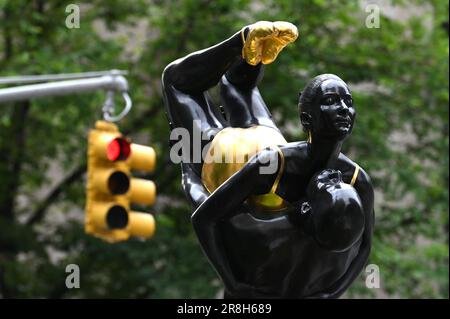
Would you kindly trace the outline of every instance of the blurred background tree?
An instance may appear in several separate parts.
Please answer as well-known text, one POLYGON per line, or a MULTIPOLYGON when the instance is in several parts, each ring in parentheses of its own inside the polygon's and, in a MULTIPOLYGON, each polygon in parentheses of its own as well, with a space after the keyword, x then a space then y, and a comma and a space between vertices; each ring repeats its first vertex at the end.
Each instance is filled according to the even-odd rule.
POLYGON ((305 138, 299 123, 297 111, 297 94, 313 76, 322 73, 336 73, 351 85, 358 114, 353 136, 346 142, 344 151, 365 168, 372 177, 376 190, 376 230, 370 262, 378 265, 381 273, 381 289, 365 288, 365 273, 361 274, 345 297, 448 298, 448 54, 448 1, 370 1, 380 9, 380 28, 367 28, 367 2, 352 1, 296 0, 291 1, 203 0, 77 1, 81 9, 80 29, 67 29, 65 7, 74 1, 16 0, 0 0, 0 76, 91 71, 116 68, 128 70, 132 97, 135 105, 131 114, 119 124, 134 140, 155 146, 159 160, 155 176, 159 193, 155 211, 157 219, 157 235, 150 241, 131 240, 114 246, 85 235, 83 229, 86 137, 88 130, 101 115, 103 93, 43 99, 0 106, 0 297, 39 297, 212 298, 219 295, 222 285, 203 256, 189 222, 190 208, 181 192, 179 167, 169 162, 168 133, 160 89, 160 75, 166 64, 179 57, 221 41, 246 25, 259 20, 285 20, 299 26, 300 39, 284 51, 273 65, 268 66, 261 91, 285 136, 292 141, 305 138), (81 271, 81 288, 69 290, 65 287, 65 266, 72 263, 79 264, 81 271))

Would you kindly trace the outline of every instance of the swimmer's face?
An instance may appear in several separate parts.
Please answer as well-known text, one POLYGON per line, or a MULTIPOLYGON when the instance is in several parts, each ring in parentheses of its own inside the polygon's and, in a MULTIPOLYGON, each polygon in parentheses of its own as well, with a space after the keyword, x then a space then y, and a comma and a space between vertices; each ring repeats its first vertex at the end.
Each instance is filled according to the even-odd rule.
POLYGON ((361 202, 359 196, 354 188, 350 184, 343 183, 341 171, 328 169, 322 171, 313 177, 308 186, 308 201, 311 208, 310 215, 313 231, 313 236, 319 244, 329 250, 338 251, 343 251, 354 245, 361 236, 364 229, 364 216, 361 202))
POLYGON ((323 137, 329 137, 343 139, 351 133, 354 123, 356 112, 354 107, 351 93, 348 87, 343 81, 333 79, 329 79, 322 82, 318 90, 311 113, 313 125, 313 130, 317 134, 323 137))

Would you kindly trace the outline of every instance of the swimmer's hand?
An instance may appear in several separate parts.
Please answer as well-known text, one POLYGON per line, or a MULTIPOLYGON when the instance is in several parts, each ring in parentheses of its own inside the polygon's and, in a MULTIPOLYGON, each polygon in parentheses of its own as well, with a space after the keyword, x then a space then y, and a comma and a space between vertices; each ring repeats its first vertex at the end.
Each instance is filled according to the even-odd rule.
POLYGON ((249 26, 249 32, 244 40, 244 33, 245 27, 242 31, 242 35, 244 43, 242 51, 242 56, 248 64, 255 66, 261 62, 264 64, 269 64, 273 62, 284 47, 298 38, 298 30, 296 26, 288 22, 280 21, 273 22, 265 21, 259 21, 249 26))

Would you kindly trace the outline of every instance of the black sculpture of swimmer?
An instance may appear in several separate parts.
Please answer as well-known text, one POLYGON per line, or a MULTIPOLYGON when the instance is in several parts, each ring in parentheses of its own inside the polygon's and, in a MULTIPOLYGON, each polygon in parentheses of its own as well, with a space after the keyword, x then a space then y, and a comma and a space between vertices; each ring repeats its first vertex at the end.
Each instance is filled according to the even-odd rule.
POLYGON ((287 143, 274 123, 271 115, 257 87, 263 76, 264 65, 273 62, 280 51, 298 36, 296 27, 286 22, 270 22, 262 21, 248 26, 221 43, 172 62, 164 70, 162 81, 166 110, 171 129, 186 128, 193 136, 195 130, 208 137, 200 142, 209 155, 221 150, 236 149, 249 157, 243 164, 221 163, 193 162, 185 159, 182 165, 182 185, 195 210, 192 216, 193 226, 203 250, 225 285, 225 298, 338 298, 361 272, 369 256, 374 222, 373 202, 374 196, 370 178, 364 170, 340 152, 343 141, 352 131, 355 114, 351 93, 345 82, 335 75, 325 74, 315 77, 303 90, 299 99, 300 122, 308 135, 308 141, 287 143), (222 109, 213 104, 207 90, 219 83, 222 109), (260 170, 271 162, 276 162, 276 169, 270 173, 260 170), (259 145, 254 153, 246 151, 253 142, 259 145))

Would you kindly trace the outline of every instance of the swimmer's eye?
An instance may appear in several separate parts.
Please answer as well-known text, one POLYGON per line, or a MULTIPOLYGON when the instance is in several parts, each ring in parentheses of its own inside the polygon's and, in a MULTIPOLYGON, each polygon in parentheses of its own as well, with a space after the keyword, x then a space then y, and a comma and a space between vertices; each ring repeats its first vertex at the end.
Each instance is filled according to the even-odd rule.
POLYGON ((353 101, 351 97, 348 97, 344 98, 344 100, 345 104, 349 107, 353 106, 353 101))
POLYGON ((334 96, 327 96, 329 97, 325 97, 322 101, 322 104, 327 105, 331 105, 335 104, 336 100, 334 96))

